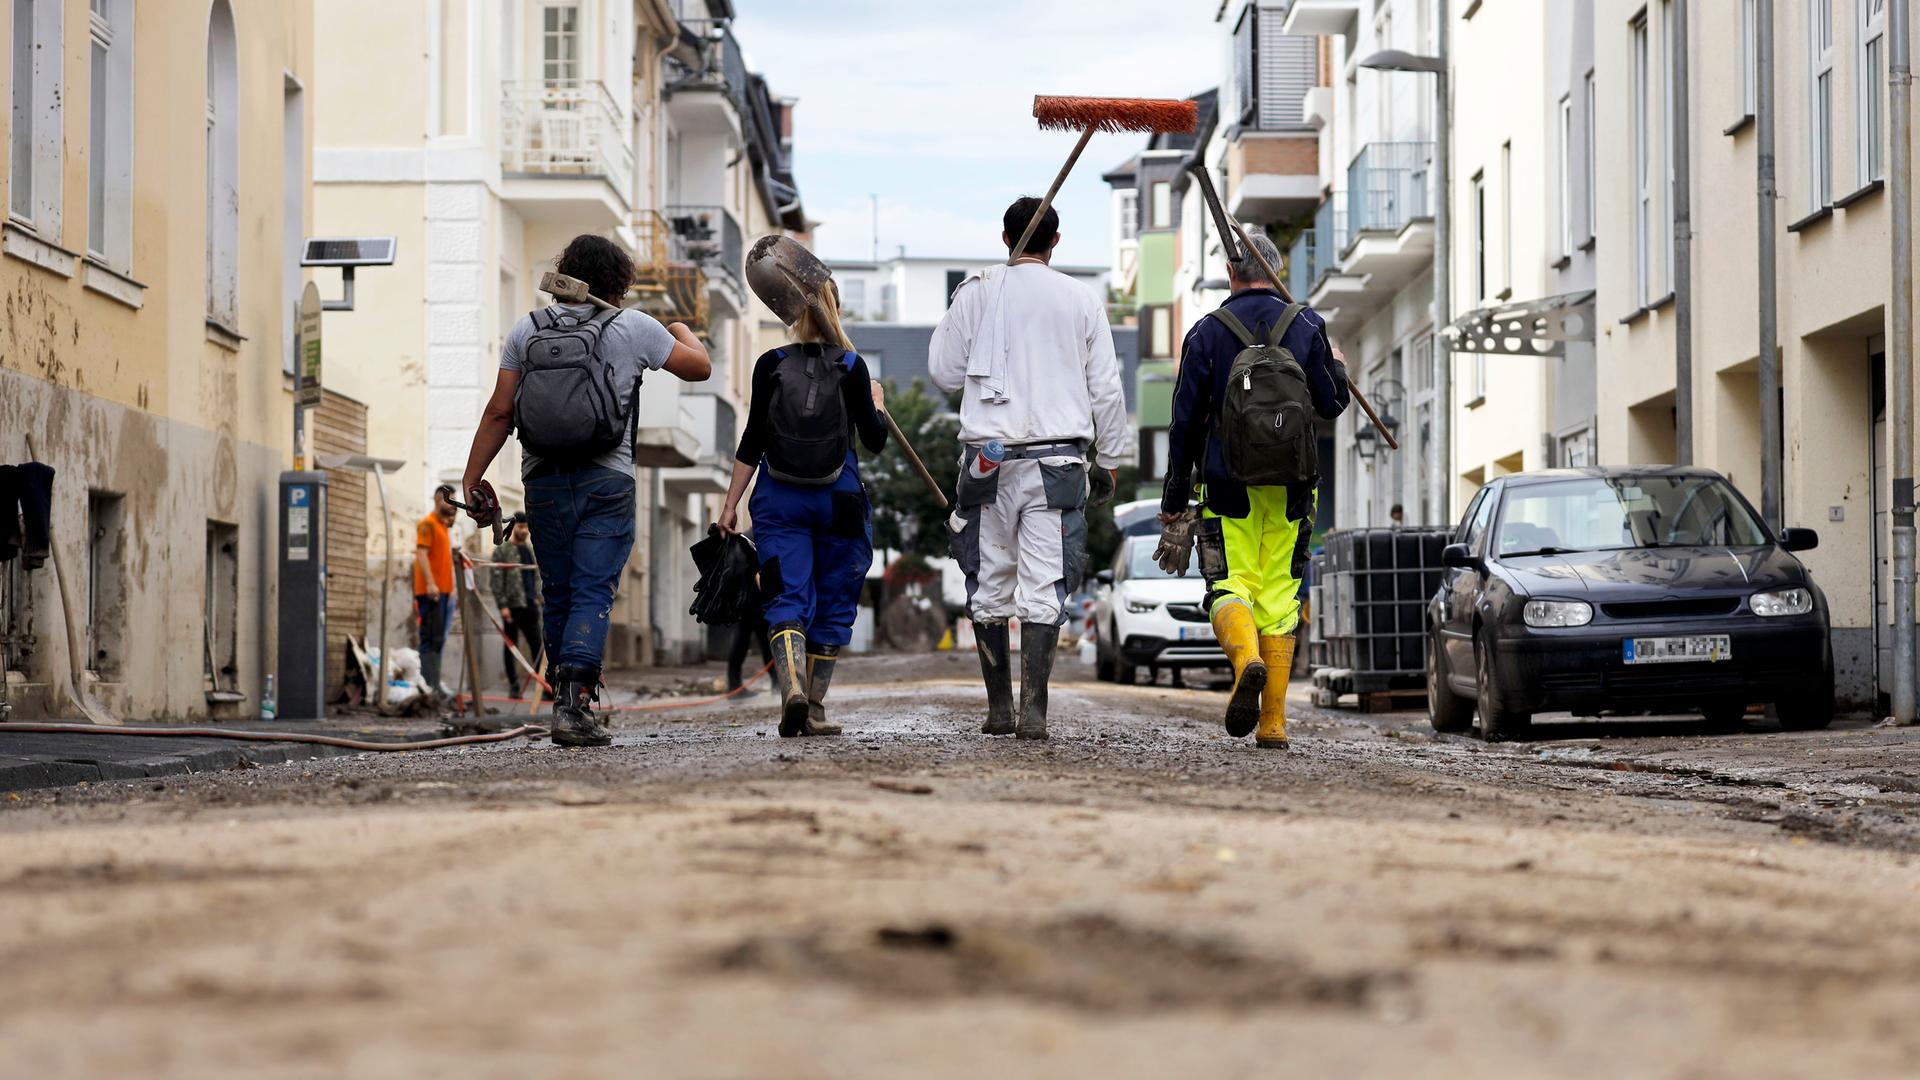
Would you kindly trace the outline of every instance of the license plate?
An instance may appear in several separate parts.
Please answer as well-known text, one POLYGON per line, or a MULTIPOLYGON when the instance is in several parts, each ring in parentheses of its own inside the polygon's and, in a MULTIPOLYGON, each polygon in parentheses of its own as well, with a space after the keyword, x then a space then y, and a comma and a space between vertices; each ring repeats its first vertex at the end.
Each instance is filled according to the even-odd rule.
POLYGON ((1215 635, 1211 627, 1201 626, 1197 627, 1179 627, 1179 638, 1183 641, 1194 641, 1211 642, 1215 640, 1215 635))
POLYGON ((1703 635, 1695 636, 1624 639, 1623 644, 1623 660, 1628 664, 1685 662, 1716 662, 1730 659, 1730 639, 1728 635, 1703 635))

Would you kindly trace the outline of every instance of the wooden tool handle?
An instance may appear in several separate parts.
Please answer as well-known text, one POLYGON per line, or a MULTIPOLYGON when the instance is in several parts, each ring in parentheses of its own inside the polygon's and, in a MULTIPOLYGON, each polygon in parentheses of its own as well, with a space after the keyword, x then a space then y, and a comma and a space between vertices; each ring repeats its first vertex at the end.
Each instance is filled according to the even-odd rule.
MULTIPOLYGON (((1289 303, 1297 302, 1286 289, 1277 272, 1253 244, 1243 225, 1234 220, 1233 225, 1238 233, 1244 249, 1260 266, 1282 297, 1289 303)), ((1392 432, 1382 421, 1359 387, 1348 376, 1347 384, 1352 397, 1360 406, 1390 449, 1399 450, 1399 444, 1392 432)))
POLYGON ((1008 265, 1012 264, 1024 255, 1027 243, 1033 236, 1057 194, 1079 159, 1097 128, 1089 125, 1083 132, 1076 146, 1059 172, 1018 240, 1011 249, 1008 258, 1008 265))
POLYGON ((904 435, 899 427, 888 411, 881 409, 879 413, 890 433, 910 465, 935 499, 942 510, 949 509, 950 503, 946 495, 904 435))

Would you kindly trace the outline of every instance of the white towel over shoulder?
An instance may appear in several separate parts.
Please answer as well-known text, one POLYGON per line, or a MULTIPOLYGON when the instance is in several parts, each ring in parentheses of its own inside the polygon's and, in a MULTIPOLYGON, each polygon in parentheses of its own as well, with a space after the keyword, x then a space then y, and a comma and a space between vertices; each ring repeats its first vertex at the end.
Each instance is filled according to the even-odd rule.
POLYGON ((979 401, 1002 405, 1010 400, 1008 389, 1008 368, 1012 336, 1008 333, 1006 295, 1010 275, 1007 266, 997 265, 971 276, 963 285, 979 280, 985 291, 981 320, 976 330, 967 358, 967 376, 978 384, 979 401))

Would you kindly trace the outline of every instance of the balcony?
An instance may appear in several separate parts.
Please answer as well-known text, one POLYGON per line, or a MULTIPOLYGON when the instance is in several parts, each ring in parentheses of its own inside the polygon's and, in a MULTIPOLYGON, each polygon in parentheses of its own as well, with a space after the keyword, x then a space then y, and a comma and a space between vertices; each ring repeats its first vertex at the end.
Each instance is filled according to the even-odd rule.
POLYGON ((1312 133, 1289 133, 1242 131, 1227 144, 1226 157, 1227 212, 1236 219, 1254 221, 1288 220, 1313 209, 1321 196, 1318 162, 1318 137, 1312 133))
POLYGON ((698 459, 700 444, 694 429, 694 416, 686 404, 691 395, 684 393, 681 382, 672 378, 650 378, 643 381, 635 408, 634 456, 636 466, 648 468, 679 468, 693 465, 698 459))
POLYGON ((644 298, 664 294, 670 261, 670 226, 661 214, 652 210, 639 210, 632 217, 635 260, 635 290, 644 298))
POLYGON ((1430 191, 1432 144, 1427 142, 1370 143, 1357 154, 1348 169, 1347 206, 1348 240, 1340 262, 1343 273, 1383 277, 1383 283, 1395 288, 1431 265, 1433 232, 1430 191))
POLYGON ((675 130, 683 135, 726 134, 737 144, 743 139, 743 121, 750 113, 748 102, 749 75, 738 43, 726 23, 709 20, 684 20, 681 24, 681 54, 690 54, 698 59, 694 64, 670 55, 666 62, 666 80, 663 91, 675 130))
POLYGON ((743 232, 737 219, 725 207, 714 205, 671 205, 665 208, 665 217, 669 227, 669 257, 671 262, 692 264, 703 271, 716 294, 737 318, 745 312, 744 251, 743 232))
POLYGON ((664 471, 661 478, 670 496, 724 494, 728 489, 737 442, 736 413, 732 403, 717 394, 704 392, 696 388, 683 393, 680 404, 689 417, 689 429, 698 443, 690 465, 664 471))
POLYGON ((526 219, 537 221, 577 221, 610 218, 605 227, 615 227, 626 222, 634 161, 628 130, 612 93, 600 82, 573 81, 557 83, 504 83, 501 105, 501 140, 503 195, 526 219))
POLYGON ((1361 0, 1294 0, 1285 16, 1283 26, 1288 34, 1332 36, 1350 35, 1357 27, 1363 4, 1361 0))

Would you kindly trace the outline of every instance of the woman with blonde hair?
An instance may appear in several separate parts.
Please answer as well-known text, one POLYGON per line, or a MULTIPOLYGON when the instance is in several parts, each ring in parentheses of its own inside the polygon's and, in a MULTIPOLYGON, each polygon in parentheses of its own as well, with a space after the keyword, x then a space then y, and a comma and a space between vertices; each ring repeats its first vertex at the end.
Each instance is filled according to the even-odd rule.
POLYGON ((848 643, 872 555, 870 502, 859 474, 853 436, 873 454, 883 448, 888 433, 878 411, 884 404, 882 390, 845 335, 839 316, 837 289, 829 280, 795 315, 790 326, 794 343, 766 352, 755 364, 747 422, 740 438, 730 488, 717 524, 726 533, 738 529, 738 506, 750 483, 755 488, 749 505, 761 569, 760 580, 782 711, 779 730, 782 737, 838 734, 842 728, 827 719, 823 705, 840 649, 848 643))

